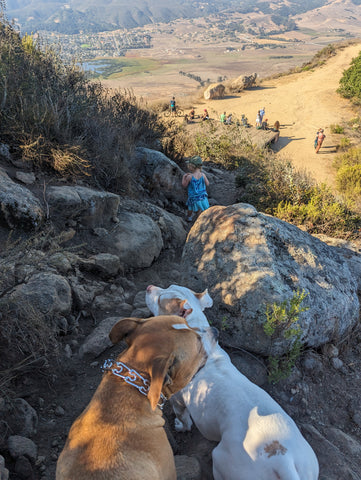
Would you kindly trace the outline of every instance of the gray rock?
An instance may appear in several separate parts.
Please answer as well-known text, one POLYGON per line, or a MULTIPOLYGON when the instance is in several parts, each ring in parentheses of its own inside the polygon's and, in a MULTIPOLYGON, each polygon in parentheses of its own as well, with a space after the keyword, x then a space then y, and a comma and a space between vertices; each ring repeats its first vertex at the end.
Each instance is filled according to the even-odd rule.
POLYGON ((31 172, 30 173, 21 171, 17 171, 15 174, 15 178, 25 184, 30 185, 34 183, 36 179, 35 175, 31 172))
POLYGON ((140 179, 144 188, 148 190, 152 196, 153 193, 158 198, 163 196, 166 199, 173 201, 183 201, 185 198, 185 192, 181 185, 182 177, 184 173, 177 164, 162 153, 158 151, 142 147, 138 147, 129 167, 140 179))
POLYGON ((191 457, 183 455, 175 455, 174 459, 175 461, 177 476, 177 480, 201 480, 202 476, 201 467, 199 462, 196 457, 191 457))
POLYGON ((62 276, 50 273, 39 273, 34 275, 29 279, 28 283, 17 286, 9 297, 9 302, 11 303, 31 306, 35 311, 42 315, 54 317, 56 314, 65 315, 69 314, 72 306, 72 299, 70 286, 66 279, 62 276))
POLYGON ((99 281, 90 283, 86 283, 78 275, 76 276, 67 277, 71 286, 75 303, 75 304, 79 310, 83 310, 91 305, 94 299, 97 295, 101 295, 104 291, 107 285, 104 281, 99 281))
POLYGON ((247 355, 248 354, 231 353, 230 356, 232 362, 241 373, 254 383, 259 386, 265 385, 268 381, 267 370, 265 365, 263 361, 252 357, 247 355))
POLYGON ((259 213, 251 205, 238 204, 227 207, 213 207, 202 213, 190 231, 183 251, 181 269, 183 284, 196 291, 208 287, 215 303, 210 313, 210 320, 222 318, 222 312, 228 311, 233 325, 231 343, 257 353, 267 355, 282 354, 289 350, 293 340, 286 338, 280 333, 272 339, 264 333, 263 327, 266 320, 266 306, 291 300, 297 290, 304 291, 308 294, 302 305, 309 308, 300 314, 298 322, 302 333, 301 340, 305 345, 317 347, 334 339, 341 338, 357 323, 359 314, 359 301, 357 295, 357 285, 347 264, 336 250, 294 226, 273 217, 259 213))
POLYGON ((339 353, 339 351, 337 347, 335 345, 331 344, 326 344, 322 346, 322 353, 329 358, 338 357, 339 353))
POLYGON ((96 296, 92 304, 92 310, 95 310, 101 312, 104 314, 116 313, 117 314, 122 315, 124 311, 124 301, 125 299, 122 290, 119 292, 111 292, 103 293, 102 295, 96 296))
POLYGON ((2 143, 0 145, 0 156, 4 157, 6 160, 10 161, 11 159, 10 149, 9 145, 2 143))
POLYGON ((359 480, 360 465, 360 460, 356 460, 356 464, 352 461, 350 457, 346 457, 338 447, 333 443, 337 438, 330 432, 332 436, 331 438, 326 438, 327 433, 324 435, 317 430, 314 426, 308 424, 306 425, 301 425, 301 431, 309 442, 314 450, 317 456, 322 474, 319 480, 359 480))
POLYGON ((118 256, 121 263, 126 269, 136 269, 149 267, 159 255, 163 247, 162 235, 158 226, 148 215, 126 212, 122 212, 119 218, 119 222, 114 228, 110 235, 102 239, 102 246, 103 250, 118 256))
POLYGON ((33 469, 31 463, 28 458, 24 456, 19 456, 16 460, 14 469, 19 478, 23 480, 31 480, 34 478, 33 475, 33 469))
POLYGON ((119 317, 108 317, 101 322, 90 335, 86 338, 84 342, 81 346, 79 350, 79 356, 83 357, 86 355, 90 355, 95 358, 108 348, 112 346, 109 336, 111 329, 114 325, 119 319, 119 317))
POLYGON ((34 408, 25 400, 21 398, 16 398, 14 402, 14 416, 16 423, 17 427, 12 426, 12 431, 21 436, 30 437, 37 433, 38 421, 38 416, 34 408))
POLYGON ((342 368, 344 364, 342 360, 340 358, 336 357, 332 357, 330 360, 331 363, 334 368, 338 370, 342 368))
POLYGON ((153 316, 149 309, 146 307, 142 308, 138 308, 132 311, 131 316, 131 317, 142 318, 148 318, 153 316))
POLYGON ((37 455, 37 447, 35 443, 31 440, 22 436, 14 435, 8 438, 8 448, 11 456, 15 459, 19 458, 21 456, 25 456, 31 460, 31 461, 35 462, 37 455))
POLYGON ((319 356, 315 353, 311 351, 306 351, 302 359, 302 364, 305 370, 310 371, 316 375, 322 371, 323 367, 322 362, 319 356))
MULTIPOLYGON (((175 215, 152 203, 127 199, 122 199, 120 205, 119 211, 121 216, 122 212, 125 211, 144 214, 152 218, 153 221, 157 224, 160 229, 165 247, 178 247, 184 245, 187 233, 185 227, 183 219, 179 216, 175 215)), ((186 201, 185 192, 182 192, 183 195, 182 200, 186 201)), ((180 177, 179 182, 181 179, 182 171, 179 171, 180 177)))
POLYGON ((107 253, 99 253, 99 254, 92 256, 87 259, 81 259, 79 262, 80 268, 96 273, 100 274, 102 276, 109 277, 117 275, 120 269, 120 261, 118 256, 107 253))
POLYGON ((112 223, 112 218, 117 215, 117 211, 119 204, 119 196, 108 192, 103 192, 80 186, 54 186, 47 189, 47 201, 49 205, 50 214, 51 218, 59 222, 63 223, 69 220, 75 220, 88 228, 104 227, 112 223))
POLYGON ((4 456, 3 458, 0 454, 0 480, 8 480, 9 476, 9 472, 8 469, 5 468, 5 463, 4 456))
POLYGON ((48 265, 52 266, 57 269, 60 274, 66 274, 72 270, 72 263, 68 256, 63 253, 59 252, 56 253, 52 255, 51 255, 47 261, 48 265))
POLYGON ((65 410, 60 406, 58 406, 56 407, 54 412, 56 416, 61 417, 65 415, 65 410))
POLYGON ((4 170, 0 168, 0 219, 10 228, 36 229, 40 227, 45 218, 44 212, 40 202, 27 188, 16 183, 11 180, 4 170))
POLYGON ((142 308, 146 306, 145 292, 146 291, 142 290, 138 292, 137 293, 134 298, 133 303, 133 308, 142 308))

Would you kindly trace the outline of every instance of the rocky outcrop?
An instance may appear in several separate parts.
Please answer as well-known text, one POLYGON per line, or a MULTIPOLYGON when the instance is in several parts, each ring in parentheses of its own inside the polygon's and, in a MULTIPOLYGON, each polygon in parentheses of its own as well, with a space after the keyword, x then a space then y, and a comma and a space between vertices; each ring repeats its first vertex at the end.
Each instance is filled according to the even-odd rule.
POLYGON ((253 87, 255 85, 257 77, 257 73, 253 73, 253 74, 244 76, 240 76, 231 83, 230 91, 234 92, 238 92, 238 93, 244 90, 245 89, 253 87))
POLYGON ((342 337, 359 321, 359 301, 357 295, 357 284, 346 262, 336 250, 294 226, 270 216, 258 213, 254 207, 246 204, 237 204, 229 207, 213 207, 202 214, 189 233, 183 253, 181 267, 183 283, 197 291, 208 286, 214 301, 212 315, 216 318, 224 318, 232 333, 230 342, 251 351, 266 355, 282 354, 289 350, 292 340, 286 339, 282 332, 275 338, 266 335, 263 328, 266 321, 265 309, 275 303, 279 305, 290 300, 297 290, 307 292, 303 305, 309 308, 300 314, 299 323, 304 344, 315 347, 342 337))
POLYGON ((5 171, 0 168, 0 222, 4 223, 9 229, 19 228, 35 230, 39 228, 45 219, 45 215, 40 202, 27 188, 12 181, 5 171))
POLYGON ((63 224, 70 220, 76 221, 81 225, 88 228, 106 226, 110 224, 116 217, 119 204, 119 196, 108 192, 103 192, 80 186, 56 186, 48 188, 46 197, 49 206, 50 218, 57 223, 63 224))
POLYGON ((223 84, 219 83, 217 84, 213 84, 209 85, 207 89, 204 92, 204 98, 207 100, 220 99, 224 97, 225 90, 225 86, 223 84))
POLYGON ((163 247, 162 235, 158 226, 148 215, 128 212, 122 212, 119 218, 119 222, 110 233, 101 238, 103 251, 106 251, 115 255, 119 258, 121 264, 125 270, 144 268, 150 266, 154 260, 158 257, 163 247))
POLYGON ((40 315, 48 318, 52 318, 57 315, 68 315, 71 309, 72 303, 71 289, 69 284, 64 277, 51 273, 44 272, 33 275, 28 282, 18 285, 9 296, 7 301, 10 306, 17 306, 21 305, 25 310, 30 309, 35 311, 40 315))
POLYGON ((132 162, 129 168, 136 176, 143 189, 152 196, 154 195, 157 199, 161 200, 164 198, 173 201, 183 201, 185 197, 184 190, 181 185, 182 177, 184 173, 178 165, 167 157, 162 153, 158 151, 146 148, 137 148, 132 162))

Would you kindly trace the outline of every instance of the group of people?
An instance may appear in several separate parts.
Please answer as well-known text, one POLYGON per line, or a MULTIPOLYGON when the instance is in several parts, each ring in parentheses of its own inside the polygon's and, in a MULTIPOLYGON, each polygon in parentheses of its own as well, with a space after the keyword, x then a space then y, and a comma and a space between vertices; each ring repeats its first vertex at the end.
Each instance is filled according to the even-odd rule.
POLYGON ((226 112, 223 112, 220 117, 220 122, 224 124, 228 125, 232 124, 232 113, 231 113, 227 115, 226 112))
MULTIPOLYGON (((185 123, 193 123, 196 117, 194 107, 192 107, 189 113, 184 116, 185 123)), ((209 114, 207 110, 208 109, 204 109, 203 113, 199 116, 198 114, 197 118, 199 118, 200 117, 201 121, 205 121, 210 119, 209 114)))

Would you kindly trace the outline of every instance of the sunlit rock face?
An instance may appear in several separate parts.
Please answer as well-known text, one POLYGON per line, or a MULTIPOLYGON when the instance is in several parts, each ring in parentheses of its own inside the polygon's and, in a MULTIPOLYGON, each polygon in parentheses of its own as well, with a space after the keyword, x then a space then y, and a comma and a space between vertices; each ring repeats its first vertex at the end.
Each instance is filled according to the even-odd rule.
POLYGON ((270 338, 264 331, 267 305, 278 304, 295 296, 295 292, 304 290, 308 294, 301 304, 309 309, 300 313, 298 322, 302 332, 301 337, 303 344, 316 347, 341 337, 358 322, 359 302, 357 295, 357 283, 346 261, 337 249, 326 244, 294 226, 278 219, 258 212, 253 206, 246 204, 237 204, 227 207, 215 206, 204 212, 191 229, 184 248, 181 265, 182 283, 197 291, 208 287, 215 304, 209 312, 209 317, 216 323, 225 325, 224 336, 233 344, 261 354, 272 355, 286 352, 295 338, 285 339, 282 329, 270 338))

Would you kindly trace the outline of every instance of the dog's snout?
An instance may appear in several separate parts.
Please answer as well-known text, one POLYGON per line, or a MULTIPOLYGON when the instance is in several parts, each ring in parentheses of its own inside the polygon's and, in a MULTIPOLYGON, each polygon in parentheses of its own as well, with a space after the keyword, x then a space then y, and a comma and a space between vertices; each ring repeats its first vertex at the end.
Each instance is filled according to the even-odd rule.
POLYGON ((219 330, 215 327, 210 327, 211 334, 214 340, 218 340, 219 336, 219 330))
POLYGON ((152 290, 153 286, 154 285, 148 285, 146 289, 147 292, 150 292, 152 290))

